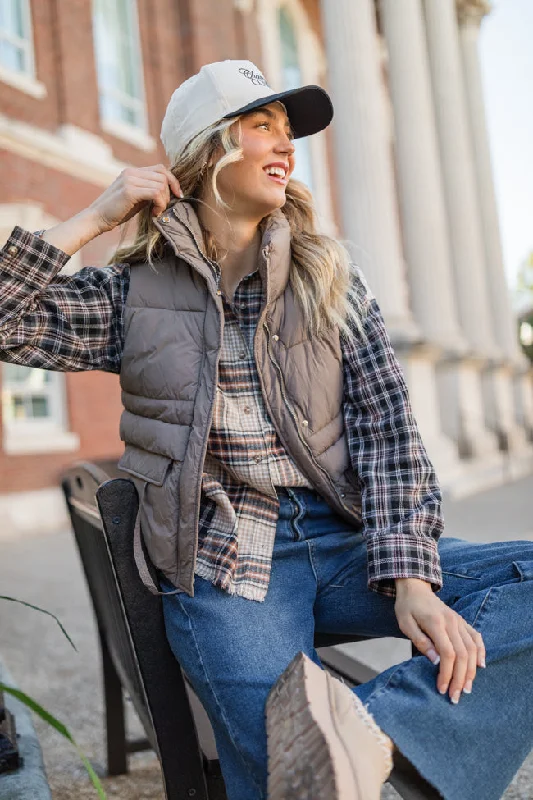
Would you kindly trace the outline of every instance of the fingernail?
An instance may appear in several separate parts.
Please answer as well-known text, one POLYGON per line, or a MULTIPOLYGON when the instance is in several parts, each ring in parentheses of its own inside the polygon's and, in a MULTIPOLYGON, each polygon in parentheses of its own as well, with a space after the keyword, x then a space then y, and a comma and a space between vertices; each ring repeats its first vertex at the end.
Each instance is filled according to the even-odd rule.
POLYGON ((461 692, 458 689, 451 697, 451 702, 454 704, 458 704, 460 697, 461 692))
POLYGON ((446 692, 448 687, 446 686, 439 688, 438 690, 441 695, 444 695, 446 692))
POLYGON ((467 681, 463 689, 463 693, 466 694, 471 694, 472 690, 472 681, 467 681))
POLYGON ((429 649, 426 653, 426 655, 429 659, 434 665, 438 665, 440 662, 440 657, 437 652, 433 649, 429 649))
POLYGON ((486 668, 486 665, 485 658, 482 658, 480 664, 480 665, 482 668, 486 668))

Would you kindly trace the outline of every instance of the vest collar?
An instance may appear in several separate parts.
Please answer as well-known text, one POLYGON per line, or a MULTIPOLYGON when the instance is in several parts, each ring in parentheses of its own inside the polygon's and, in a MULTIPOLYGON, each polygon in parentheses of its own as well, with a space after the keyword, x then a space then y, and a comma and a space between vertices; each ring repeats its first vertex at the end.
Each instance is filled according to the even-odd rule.
MULTIPOLYGON (((289 224, 281 209, 277 209, 269 215, 265 223, 260 251, 258 267, 265 291, 267 305, 275 301, 284 291, 288 283, 291 260, 291 241, 289 224)), ((181 255, 190 262, 205 276, 214 278, 214 271, 209 266, 204 254, 202 233, 197 214, 193 204, 187 201, 181 201, 166 210, 154 221, 159 230, 172 245, 177 255, 181 255)))

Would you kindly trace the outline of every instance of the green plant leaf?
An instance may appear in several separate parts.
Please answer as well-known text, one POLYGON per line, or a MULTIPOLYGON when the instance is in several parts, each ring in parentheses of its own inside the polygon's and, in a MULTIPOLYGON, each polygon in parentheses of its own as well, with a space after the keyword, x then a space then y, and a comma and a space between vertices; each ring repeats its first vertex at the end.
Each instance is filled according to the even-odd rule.
POLYGON ((100 800, 107 800, 104 790, 91 764, 74 739, 65 725, 58 720, 38 703, 29 696, 20 690, 0 682, 0 690, 15 697, 39 716, 69 741, 75 748, 84 764, 93 785, 97 791, 100 800))
POLYGON ((44 609, 22 600, 8 596, 0 595, 0 599, 1 599, 17 603, 28 607, 50 616, 55 620, 63 633, 75 651, 78 652, 76 647, 72 640, 66 631, 59 619, 52 613, 44 609))

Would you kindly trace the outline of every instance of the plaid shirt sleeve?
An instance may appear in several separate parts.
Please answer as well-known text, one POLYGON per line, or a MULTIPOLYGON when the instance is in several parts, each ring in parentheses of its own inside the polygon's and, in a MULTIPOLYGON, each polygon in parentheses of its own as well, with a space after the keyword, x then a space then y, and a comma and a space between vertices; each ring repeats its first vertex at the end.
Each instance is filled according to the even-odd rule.
POLYGON ((115 265, 102 268, 85 267, 72 276, 57 274, 70 258, 68 254, 28 231, 16 226, 0 253, 0 360, 26 366, 62 371, 101 370, 119 373, 123 344, 123 310, 129 286, 129 269, 127 265, 115 265))
POLYGON ((363 516, 368 556, 368 588, 390 596, 395 596, 394 579, 405 577, 419 578, 432 584, 434 590, 441 589, 442 581, 437 542, 442 531, 441 494, 435 472, 426 452, 412 412, 403 373, 394 353, 379 307, 361 273, 356 281, 356 292, 363 311, 364 336, 355 330, 350 337, 342 336, 344 379, 344 409, 351 462, 362 485, 363 516))

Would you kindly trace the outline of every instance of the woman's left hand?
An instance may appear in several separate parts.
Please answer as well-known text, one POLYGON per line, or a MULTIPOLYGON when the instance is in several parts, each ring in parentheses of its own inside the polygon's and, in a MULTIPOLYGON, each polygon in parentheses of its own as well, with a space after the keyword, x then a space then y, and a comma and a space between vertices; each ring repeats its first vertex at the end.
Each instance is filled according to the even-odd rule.
POLYGON ((396 579, 396 591, 395 612, 400 629, 412 642, 419 651, 424 654, 435 664, 441 663, 436 686, 442 695, 448 691, 452 702, 457 703, 462 692, 470 693, 478 667, 485 667, 485 649, 482 636, 457 613, 448 607, 437 597, 427 582, 413 578, 396 579))

